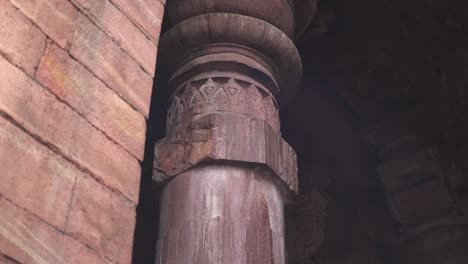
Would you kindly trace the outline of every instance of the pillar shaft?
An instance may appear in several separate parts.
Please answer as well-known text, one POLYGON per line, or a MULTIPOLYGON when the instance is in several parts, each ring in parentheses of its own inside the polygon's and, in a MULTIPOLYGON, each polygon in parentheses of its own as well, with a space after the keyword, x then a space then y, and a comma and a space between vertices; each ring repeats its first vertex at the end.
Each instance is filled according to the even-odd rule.
POLYGON ((278 188, 262 170, 237 165, 208 165, 195 168, 181 174, 168 184, 163 193, 161 215, 159 253, 159 263, 249 263, 256 264, 285 263, 284 239, 283 204, 282 196, 278 188))

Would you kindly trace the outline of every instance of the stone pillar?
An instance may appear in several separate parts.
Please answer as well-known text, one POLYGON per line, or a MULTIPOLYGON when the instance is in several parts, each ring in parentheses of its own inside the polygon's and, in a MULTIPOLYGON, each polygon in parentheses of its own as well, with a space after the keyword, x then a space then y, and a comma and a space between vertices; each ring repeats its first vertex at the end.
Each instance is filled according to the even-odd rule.
MULTIPOLYGON (((468 220, 457 207, 449 187, 446 182, 449 171, 443 168, 437 146, 420 137, 418 130, 425 126, 419 120, 420 112, 408 112, 403 115, 398 115, 388 119, 373 128, 371 138, 379 159, 378 174, 382 183, 391 213, 401 229, 400 236, 394 244, 395 263, 408 264, 420 263, 431 264, 457 264, 468 263, 468 220)), ((430 134, 427 128, 424 134, 430 134)))
POLYGON ((295 151, 282 139, 280 131, 279 107, 292 98, 301 78, 302 68, 299 54, 290 38, 295 32, 294 4, 288 0, 264 1, 230 1, 226 0, 210 1, 176 0, 167 3, 167 17, 171 27, 160 39, 160 63, 166 72, 168 98, 167 137, 157 143, 155 150, 154 179, 157 183, 165 183, 161 201, 159 237, 157 248, 156 263, 221 263, 225 264, 268 263, 283 264, 286 260, 283 207, 290 194, 297 191, 297 171, 295 151))

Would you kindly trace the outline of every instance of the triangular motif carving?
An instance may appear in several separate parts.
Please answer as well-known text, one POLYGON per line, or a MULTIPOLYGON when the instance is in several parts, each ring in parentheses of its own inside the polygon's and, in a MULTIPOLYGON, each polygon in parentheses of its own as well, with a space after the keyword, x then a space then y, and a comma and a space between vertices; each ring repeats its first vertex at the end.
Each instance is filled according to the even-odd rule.
POLYGON ((238 98, 242 91, 242 87, 232 78, 230 78, 226 84, 225 83, 224 88, 228 95, 230 103, 236 105, 238 104, 238 98))
POLYGON ((209 78, 206 83, 201 86, 200 89, 201 92, 205 98, 207 103, 211 103, 213 102, 214 94, 215 94, 218 87, 218 84, 215 82, 210 78, 209 78))
POLYGON ((226 93, 223 88, 219 88, 217 92, 215 93, 214 97, 213 102, 217 104, 227 104, 228 102, 228 97, 226 93))

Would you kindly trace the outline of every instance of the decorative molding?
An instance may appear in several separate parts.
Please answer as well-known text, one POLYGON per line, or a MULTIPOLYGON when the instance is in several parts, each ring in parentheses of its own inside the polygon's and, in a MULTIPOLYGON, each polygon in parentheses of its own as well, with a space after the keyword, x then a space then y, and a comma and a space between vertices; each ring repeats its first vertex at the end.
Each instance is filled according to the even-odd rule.
POLYGON ((279 131, 280 127, 278 106, 275 100, 266 88, 260 88, 260 85, 238 79, 226 77, 219 77, 215 78, 208 78, 200 80, 192 80, 182 85, 175 92, 172 98, 167 117, 168 129, 172 129, 184 120, 194 115, 198 114, 214 112, 228 112, 246 115, 254 119, 266 121, 275 131, 279 131))

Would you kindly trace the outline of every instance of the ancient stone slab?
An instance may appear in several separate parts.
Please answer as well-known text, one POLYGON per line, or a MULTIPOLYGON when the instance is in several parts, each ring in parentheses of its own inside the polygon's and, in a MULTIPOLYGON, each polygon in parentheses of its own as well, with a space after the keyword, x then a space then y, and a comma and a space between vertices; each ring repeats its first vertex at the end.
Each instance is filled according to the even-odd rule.
POLYGON ((111 141, 102 133, 93 127, 84 119, 66 105, 58 101, 57 98, 41 87, 4 59, 0 57, 0 88, 0 110, 15 120, 28 131, 42 140, 52 148, 60 151, 64 156, 88 171, 111 188, 122 193, 136 204, 138 200, 140 177, 140 166, 138 160, 126 151, 111 141))
POLYGON ((94 125, 103 131, 107 135, 142 161, 143 158, 144 147, 145 141, 146 126, 145 117, 136 111, 114 92, 106 86, 86 69, 55 45, 48 45, 40 64, 36 77, 39 82, 62 100, 67 102, 71 107, 81 114, 94 125))
POLYGON ((137 1, 127 0, 112 0, 124 13, 132 19, 143 31, 149 35, 153 42, 157 43, 159 39, 159 35, 161 30, 161 26, 164 12, 164 5, 161 1, 155 0, 141 0, 137 1))
POLYGON ((77 9, 67 0, 11 0, 11 3, 21 10, 24 14, 37 24, 43 31, 61 47, 65 49, 69 49, 71 45, 76 20, 78 13, 77 9))
POLYGON ((173 176, 191 168, 197 164, 209 161, 220 160, 237 161, 262 164, 269 168, 278 175, 290 189, 297 191, 298 186, 297 177, 297 164, 295 152, 281 137, 281 136, 264 121, 233 115, 227 115, 214 113, 192 118, 188 127, 182 127, 174 131, 167 137, 158 142, 155 148, 155 181, 164 180, 164 175, 173 176))
POLYGON ((76 177, 80 177, 81 173, 73 165, 54 153, 49 149, 36 141, 31 137, 9 122, 0 117, 0 146, 1 174, 0 194, 15 202, 17 204, 40 217, 50 224, 60 229, 64 229, 73 187, 76 177))
POLYGON ((47 224, 4 198, 0 197, 0 234, 0 247, 3 253, 21 263, 44 263, 57 264, 68 263, 73 264, 84 263, 97 264, 110 263, 105 258, 101 257, 93 251, 57 230, 47 224))
POLYGON ((0 0, 0 24, 4 25, 0 27, 0 54, 25 71, 29 76, 33 76, 46 44, 46 36, 36 27, 18 10, 7 0, 0 0))
POLYGON ((97 24, 104 31, 112 37, 120 47, 121 47, 141 65, 147 72, 153 76, 155 70, 157 50, 156 45, 152 42, 115 6, 108 0, 72 0, 75 4, 97 24))
POLYGON ((123 197, 111 191, 91 178, 85 177, 80 177, 77 182, 70 211, 69 221, 65 232, 84 244, 89 246, 107 257, 116 263, 130 263, 131 259, 133 234, 135 223, 135 206, 123 197))
POLYGON ((74 40, 70 53, 115 91, 146 117, 148 116, 153 83, 151 76, 144 72, 141 68, 131 57, 126 54, 109 38, 88 19, 84 15, 80 15, 78 19, 74 40))

